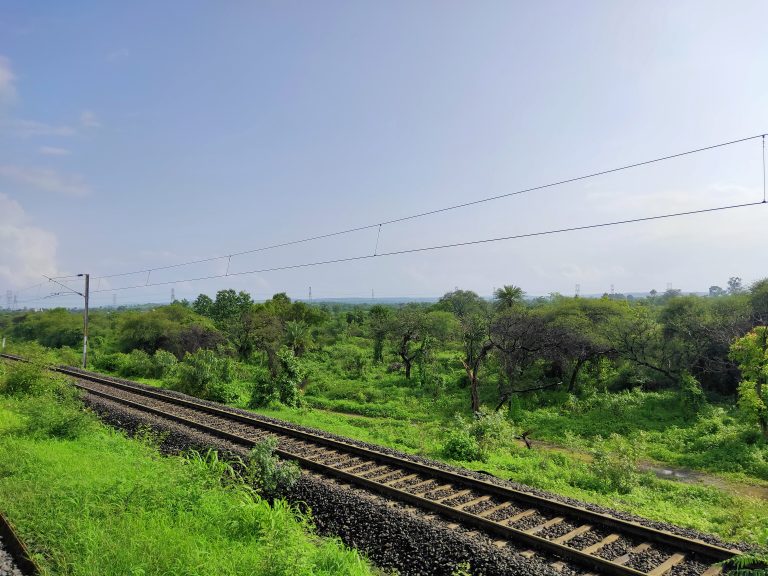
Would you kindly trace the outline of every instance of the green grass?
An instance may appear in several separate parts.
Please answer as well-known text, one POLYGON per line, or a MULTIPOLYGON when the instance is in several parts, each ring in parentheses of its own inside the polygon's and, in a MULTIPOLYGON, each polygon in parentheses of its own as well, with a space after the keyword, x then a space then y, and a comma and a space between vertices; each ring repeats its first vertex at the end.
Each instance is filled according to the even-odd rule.
MULTIPOLYGON (((532 430, 532 437, 566 449, 553 451, 543 446, 529 451, 513 440, 496 444, 486 451, 486 461, 462 462, 458 464, 566 495, 720 535, 724 538, 762 543, 768 540, 768 503, 743 492, 672 482, 621 470, 621 455, 630 447, 638 459, 706 471, 742 483, 765 485, 768 480, 768 446, 754 426, 744 422, 735 406, 725 404, 705 406, 698 414, 687 414, 674 391, 651 392, 636 390, 617 393, 594 393, 579 399, 562 392, 533 394, 513 405, 508 418, 515 431, 532 430), (589 462, 597 445, 607 457, 606 469, 589 462), (606 473, 619 479, 612 484, 605 482, 606 473), (623 474, 627 475, 628 483, 620 492, 623 474)), ((456 413, 469 418, 469 390, 459 382, 455 352, 439 353, 434 377, 426 384, 419 383, 418 368, 409 382, 399 373, 389 373, 383 365, 367 364, 362 374, 345 364, 345 349, 330 346, 321 352, 312 352, 303 359, 310 375, 303 394, 307 407, 296 409, 274 406, 258 410, 263 414, 409 452, 447 461, 443 450, 450 432, 457 429, 456 413)), ((481 399, 493 407, 497 393, 490 374, 481 374, 481 399)), ((363 342, 351 337, 344 347, 356 346, 364 353, 363 342)), ((248 382, 236 382, 238 390, 247 390, 248 382)), ((142 380, 155 385, 164 385, 160 380, 142 380)), ((242 393, 238 405, 248 405, 242 393)))
POLYGON ((271 506, 242 486, 221 484, 221 470, 200 460, 160 456, 151 445, 128 439, 87 417, 86 425, 75 430, 75 438, 62 438, 57 427, 45 434, 38 431, 46 426, 30 426, 72 409, 66 404, 52 404, 51 397, 15 398, 0 395, 0 508, 15 524, 46 575, 190 575, 363 575, 376 573, 364 559, 338 541, 314 536, 310 521, 281 500, 271 506))

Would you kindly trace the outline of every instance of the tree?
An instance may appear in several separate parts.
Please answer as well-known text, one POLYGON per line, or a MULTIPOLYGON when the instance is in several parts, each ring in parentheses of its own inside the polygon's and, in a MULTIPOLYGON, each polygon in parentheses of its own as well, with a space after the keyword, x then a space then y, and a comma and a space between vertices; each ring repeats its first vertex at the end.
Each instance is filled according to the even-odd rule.
POLYGON ((727 283, 728 287, 727 291, 729 295, 734 295, 742 293, 743 291, 742 279, 739 277, 730 277, 727 283))
POLYGON ((272 313, 265 305, 257 305, 252 308, 250 320, 251 324, 251 337, 253 342, 254 348, 263 352, 267 356, 267 361, 271 376, 274 378, 278 376, 280 369, 279 359, 277 355, 280 345, 283 339, 283 326, 279 318, 272 313))
POLYGON ((396 352, 402 361, 404 366, 406 379, 410 379, 412 367, 415 361, 429 350, 433 343, 447 338, 451 330, 451 315, 441 311, 429 312, 425 306, 417 304, 407 304, 396 311, 391 317, 387 331, 395 346, 396 352))
POLYGON ((390 309, 380 305, 373 305, 369 311, 368 318, 368 322, 370 335, 373 341, 373 358, 374 362, 383 362, 383 357, 384 341, 386 339, 390 314, 390 309))
POLYGON ((719 286, 715 285, 709 287, 709 296, 712 297, 718 297, 723 296, 727 294, 726 290, 725 290, 719 286))
POLYGON ((514 285, 505 285, 501 288, 499 288, 494 291, 494 297, 497 307, 503 310, 509 309, 520 304, 524 301, 525 292, 521 288, 514 285))
POLYGON ((213 300, 209 296, 205 294, 200 294, 194 301, 192 304, 192 309, 198 314, 204 316, 211 317, 211 313, 213 304, 213 300))
POLYGON ((478 375, 481 365, 493 348, 489 333, 491 315, 487 302, 478 296, 475 292, 457 289, 445 294, 438 302, 435 307, 440 310, 451 312, 457 319, 456 330, 462 343, 463 353, 461 361, 466 373, 470 388, 471 410, 476 414, 480 408, 478 375))
POLYGON ((449 292, 442 296, 435 306, 435 309, 453 313, 460 320, 471 315, 484 311, 487 306, 486 301, 472 291, 455 289, 454 291, 449 292))
POLYGON ((552 358, 562 346, 563 335, 561 330, 547 322, 542 315, 521 307, 516 307, 509 310, 495 319, 491 326, 491 339, 501 358, 501 362, 506 378, 506 390, 500 390, 500 398, 497 410, 514 394, 554 387, 559 383, 545 384, 520 390, 518 383, 520 376, 538 360, 552 358))
POLYGON ((461 338, 463 346, 462 364, 466 372, 470 387, 471 411, 478 414, 480 407, 478 373, 483 362, 494 347, 494 343, 490 340, 490 315, 477 312, 466 316, 460 320, 461 338))
POLYGON ((764 438, 768 441, 768 326, 755 327, 750 333, 732 343, 730 357, 738 363, 743 379, 739 386, 739 406, 756 419, 764 438))
POLYGON ((570 375, 568 379, 568 392, 575 392, 579 374, 585 365, 606 356, 616 354, 608 335, 608 327, 612 321, 624 314, 628 308, 626 304, 609 299, 590 299, 564 298, 554 303, 545 313, 546 322, 559 330, 559 360, 564 364, 570 364, 570 375))
POLYGON ((311 335, 309 325, 305 322, 301 320, 291 320, 285 323, 285 329, 286 341, 291 350, 296 357, 300 357, 311 344, 311 335))
POLYGON ((768 277, 755 282, 750 286, 749 297, 749 302, 752 313, 752 321, 757 324, 764 325, 768 324, 768 277))
POLYGON ((248 311, 253 304, 250 294, 244 291, 237 293, 232 289, 218 291, 215 300, 211 306, 210 315, 218 324, 223 325, 230 321, 238 319, 244 313, 248 311))

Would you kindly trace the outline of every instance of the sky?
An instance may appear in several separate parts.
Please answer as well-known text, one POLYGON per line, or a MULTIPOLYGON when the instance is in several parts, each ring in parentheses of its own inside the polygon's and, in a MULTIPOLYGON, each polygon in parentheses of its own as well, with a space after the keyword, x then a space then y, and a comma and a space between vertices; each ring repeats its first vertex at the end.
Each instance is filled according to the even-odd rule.
MULTIPOLYGON (((582 294, 660 290, 704 291, 737 275, 747 283, 768 275, 764 248, 768 239, 768 205, 448 249, 249 274, 245 272, 752 202, 763 199, 762 138, 693 155, 380 227, 378 223, 676 153, 768 132, 768 45, 763 34, 768 8, 764 1, 588 2, 325 1, 321 2, 30 2, 5 0, 0 9, 0 297, 13 290, 19 306, 79 305, 79 295, 42 297, 67 290, 43 277, 91 273, 92 304, 159 302, 228 288, 248 291, 258 300, 280 291, 299 298, 354 297, 438 296, 457 287, 488 295, 497 287, 514 283, 530 294, 582 294), (371 224, 359 232, 226 258, 231 254, 371 224), (225 259, 110 278, 101 277, 219 256, 225 259), (228 277, 188 281, 228 273, 228 277)), ((63 278, 62 283, 81 291, 81 278, 63 278)))

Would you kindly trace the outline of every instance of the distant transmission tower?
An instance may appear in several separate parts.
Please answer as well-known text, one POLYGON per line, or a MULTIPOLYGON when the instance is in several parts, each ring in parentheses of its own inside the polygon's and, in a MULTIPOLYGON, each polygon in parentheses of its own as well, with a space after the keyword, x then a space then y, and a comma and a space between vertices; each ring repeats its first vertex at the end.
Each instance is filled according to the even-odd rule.
POLYGON ((575 286, 575 296, 578 297, 580 296, 580 285, 578 282, 575 286))
POLYGON ((172 287, 171 290, 171 303, 175 302, 176 301, 175 294, 175 288, 172 287))
POLYGON ((118 294, 113 294, 112 299, 112 306, 115 307, 116 307, 117 295, 118 294))
POLYGON ((308 293, 308 298, 311 303, 312 300, 312 288, 313 287, 309 286, 308 293))
POLYGON ((7 307, 10 311, 13 298, 13 293, 10 289, 6 291, 6 297, 7 307))
POLYGON ((614 288, 614 284, 611 284, 610 289, 611 296, 612 295, 616 294, 615 293, 614 288))
POLYGON ((673 286, 674 285, 670 282, 667 282, 666 286, 668 291, 672 290, 673 286))
POLYGON ((375 295, 373 287, 371 290, 371 300, 374 300, 375 299, 375 295))

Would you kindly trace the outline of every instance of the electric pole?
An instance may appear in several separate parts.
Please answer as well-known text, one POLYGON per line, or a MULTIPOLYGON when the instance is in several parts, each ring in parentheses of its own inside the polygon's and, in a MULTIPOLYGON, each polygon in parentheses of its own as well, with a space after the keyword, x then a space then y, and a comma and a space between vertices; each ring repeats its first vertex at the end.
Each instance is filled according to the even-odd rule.
POLYGON ((84 298, 84 326, 83 347, 82 366, 84 370, 86 368, 87 360, 88 323, 89 305, 89 279, 90 275, 81 273, 76 276, 85 278, 84 293, 79 292, 51 277, 44 275, 42 275, 50 281, 48 282, 53 282, 65 288, 71 292, 81 296, 84 298))
POLYGON ((78 276, 85 276, 84 304, 84 330, 83 345, 82 368, 86 370, 87 362, 87 354, 88 332, 89 306, 89 274, 78 274, 78 276))

